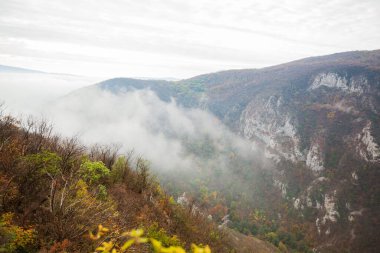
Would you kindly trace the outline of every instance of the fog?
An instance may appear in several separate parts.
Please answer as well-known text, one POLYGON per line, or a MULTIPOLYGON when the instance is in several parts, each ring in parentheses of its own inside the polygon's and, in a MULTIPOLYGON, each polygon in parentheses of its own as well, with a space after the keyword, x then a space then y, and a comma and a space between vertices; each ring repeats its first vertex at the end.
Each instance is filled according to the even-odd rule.
POLYGON ((126 153, 131 150, 136 154, 149 160, 153 169, 166 170, 186 170, 218 164, 219 168, 226 168, 228 157, 232 152, 246 159, 251 159, 254 152, 252 144, 231 132, 215 117, 211 113, 198 109, 185 108, 177 104, 173 98, 170 103, 160 100, 151 90, 139 90, 115 94, 92 86, 82 89, 78 89, 89 84, 93 80, 71 76, 52 75, 38 74, 1 74, 0 99, 4 101, 8 112, 26 117, 32 115, 37 118, 43 118, 51 122, 56 133, 65 137, 77 136, 84 144, 91 146, 96 143, 107 145, 117 145, 122 153, 126 153))
POLYGON ((213 162, 217 160, 223 167, 223 154, 229 150, 233 150, 243 156, 249 157, 252 149, 251 144, 232 133, 216 118, 211 114, 202 110, 185 108, 178 105, 174 99, 168 103, 161 100, 151 90, 138 90, 116 94, 93 87, 69 94, 47 108, 43 113, 54 122, 54 127, 58 132, 68 136, 76 135, 86 144, 98 143, 107 145, 114 144, 120 147, 123 153, 133 149, 138 154, 151 161, 152 167, 164 170, 177 170, 190 169, 199 166, 206 166, 204 162, 213 162), (201 149, 206 146, 213 150, 211 157, 204 157, 200 150, 193 152, 197 148, 201 149))
POLYGON ((31 114, 36 115, 41 114, 42 110, 47 104, 52 102, 59 97, 64 95, 71 91, 75 90, 81 87, 87 86, 99 81, 95 78, 59 74, 37 73, 16 73, 9 72, 5 73, 0 73, 0 103, 4 104, 8 112, 18 117, 20 114, 27 115, 31 114))

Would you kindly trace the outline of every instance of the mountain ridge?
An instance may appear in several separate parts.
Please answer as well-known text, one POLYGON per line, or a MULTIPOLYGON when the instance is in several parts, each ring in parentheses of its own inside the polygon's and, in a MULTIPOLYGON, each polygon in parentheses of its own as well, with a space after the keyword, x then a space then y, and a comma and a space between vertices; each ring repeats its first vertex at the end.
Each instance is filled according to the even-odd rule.
POLYGON ((370 252, 376 248, 376 240, 372 231, 380 224, 368 222, 375 219, 379 210, 373 200, 379 192, 380 186, 370 178, 379 177, 380 155, 380 50, 348 52, 304 59, 261 69, 230 70, 201 75, 175 82, 143 82, 130 79, 113 79, 99 83, 95 86, 116 93, 136 89, 150 89, 166 102, 172 97, 185 107, 197 107, 210 111, 235 132, 265 149, 268 159, 272 159, 277 165, 278 174, 273 183, 301 217, 307 217, 311 230, 318 242, 321 252, 333 250, 357 250, 362 248, 370 252), (308 180, 302 183, 292 176, 297 165, 302 167, 301 173, 309 174, 308 180), (351 196, 360 196, 366 200, 355 199, 351 196), (338 242, 336 248, 332 248, 333 242, 338 242), (365 214, 356 210, 366 210, 365 214))

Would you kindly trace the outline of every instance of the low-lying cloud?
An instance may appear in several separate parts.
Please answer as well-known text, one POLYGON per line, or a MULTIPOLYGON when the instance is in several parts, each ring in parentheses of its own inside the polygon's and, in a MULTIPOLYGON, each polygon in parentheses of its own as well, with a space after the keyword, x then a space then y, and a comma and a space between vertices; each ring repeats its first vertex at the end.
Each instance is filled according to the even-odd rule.
POLYGON ((167 171, 192 169, 202 167, 218 166, 220 168, 227 168, 228 157, 233 153, 245 159, 250 159, 253 155, 252 144, 233 133, 214 116, 210 113, 200 109, 185 108, 177 104, 174 99, 170 102, 165 102, 159 99, 154 92, 147 90, 137 90, 115 94, 94 86, 76 90, 88 84, 92 80, 70 76, 39 74, 0 74, 1 83, 0 88, 0 100, 4 101, 8 112, 16 116, 25 116, 31 115, 51 121, 56 133, 66 137, 76 136, 86 145, 98 144, 111 145, 115 144, 120 147, 120 151, 126 153, 131 150, 149 160, 150 160, 153 168, 167 171))
POLYGON ((227 149, 233 150, 241 155, 249 155, 251 144, 230 132, 214 115, 202 110, 185 108, 177 104, 175 99, 168 103, 161 100, 151 90, 137 90, 119 94, 116 94, 93 87, 72 94, 61 99, 47 110, 46 115, 54 122, 56 130, 65 135, 77 135, 84 143, 91 144, 97 143, 104 144, 117 144, 125 152, 132 149, 137 153, 145 157, 151 161, 153 167, 165 170, 193 168, 204 163, 208 160, 219 159, 222 167, 224 163, 220 154, 224 154, 227 149), (205 147, 212 148, 213 158, 201 159, 201 155, 190 150, 205 147))
POLYGON ((97 81, 100 81, 93 78, 58 74, 36 73, 17 73, 8 72, 4 73, 0 73, 0 103, 4 103, 8 112, 18 116, 19 114, 30 115, 28 114, 39 115, 46 106, 48 104, 54 101, 59 97, 81 87, 90 85, 97 81))

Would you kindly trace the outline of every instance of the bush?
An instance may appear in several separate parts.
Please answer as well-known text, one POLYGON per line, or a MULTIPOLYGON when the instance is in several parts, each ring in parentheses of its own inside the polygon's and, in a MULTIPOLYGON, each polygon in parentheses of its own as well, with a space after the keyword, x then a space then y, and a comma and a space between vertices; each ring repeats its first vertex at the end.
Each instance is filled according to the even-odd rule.
POLYGON ((35 241, 35 230, 31 228, 26 229, 15 225, 14 226, 12 220, 14 215, 11 213, 4 213, 0 218, 0 252, 17 252, 15 251, 29 252, 28 249, 33 249, 35 241))
MULTIPOLYGON (((100 246, 96 248, 96 252, 107 253, 119 253, 126 252, 127 250, 135 245, 145 244, 149 244, 153 249, 155 253, 187 253, 181 246, 170 246, 166 247, 163 242, 151 237, 143 237, 144 232, 141 228, 136 230, 132 230, 121 234, 117 234, 113 237, 118 239, 111 239, 108 241, 104 241, 100 246), (122 238, 124 240, 119 240, 122 238)), ((94 240, 100 239, 110 231, 108 229, 99 224, 97 234, 93 235, 90 231, 90 238, 94 240)), ((192 243, 191 248, 193 253, 211 253, 209 246, 198 246, 192 243)), ((154 232, 150 231, 156 236, 158 235, 164 240, 168 239, 166 233, 162 231, 157 233, 158 226, 154 225, 153 228, 154 232)), ((179 239, 174 239, 175 242, 179 239)))
POLYGON ((110 174, 110 170, 105 166, 103 162, 99 161, 94 162, 87 160, 85 161, 84 161, 80 167, 80 169, 79 173, 80 173, 82 178, 86 180, 90 185, 98 183, 101 179, 109 175, 110 174))
POLYGON ((152 223, 154 224, 147 228, 147 236, 151 238, 155 239, 161 242, 163 246, 167 247, 172 246, 184 246, 184 242, 183 244, 176 235, 172 236, 168 235, 166 231, 162 228, 159 228, 158 223, 152 223))

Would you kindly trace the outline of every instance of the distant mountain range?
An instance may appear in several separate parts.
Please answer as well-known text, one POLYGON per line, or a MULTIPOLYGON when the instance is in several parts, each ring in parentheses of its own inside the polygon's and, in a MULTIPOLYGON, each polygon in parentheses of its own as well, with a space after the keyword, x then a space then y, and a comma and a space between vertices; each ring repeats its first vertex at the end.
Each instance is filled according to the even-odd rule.
MULTIPOLYGON (((49 74, 62 75, 73 76, 77 76, 77 75, 61 73, 52 73, 36 70, 24 68, 10 66, 4 65, 0 65, 0 73, 32 73, 49 74)), ((142 80, 157 80, 176 81, 180 80, 181 79, 170 77, 157 78, 151 77, 133 77, 133 79, 142 80)))
POLYGON ((45 73, 45 72, 34 70, 23 68, 8 66, 4 65, 0 65, 0 73, 45 73))

